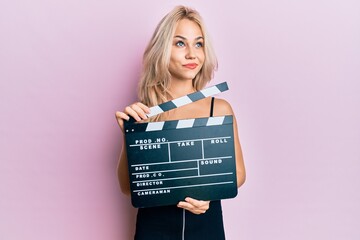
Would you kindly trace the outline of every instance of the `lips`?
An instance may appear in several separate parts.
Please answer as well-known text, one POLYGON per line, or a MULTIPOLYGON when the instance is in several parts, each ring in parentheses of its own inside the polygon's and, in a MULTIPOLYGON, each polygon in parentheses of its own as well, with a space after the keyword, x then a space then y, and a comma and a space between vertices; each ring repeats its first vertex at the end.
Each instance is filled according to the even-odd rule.
POLYGON ((188 64, 182 65, 185 67, 190 69, 194 69, 199 65, 195 63, 190 63, 188 64))

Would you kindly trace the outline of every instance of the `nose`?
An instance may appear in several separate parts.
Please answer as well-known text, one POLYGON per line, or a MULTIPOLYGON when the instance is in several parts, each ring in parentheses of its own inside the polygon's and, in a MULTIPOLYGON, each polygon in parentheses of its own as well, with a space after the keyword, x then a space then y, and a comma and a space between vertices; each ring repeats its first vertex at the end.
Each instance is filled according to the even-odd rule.
POLYGON ((187 49, 187 52, 185 56, 186 59, 192 59, 196 58, 196 56, 195 51, 193 47, 189 46, 187 49))

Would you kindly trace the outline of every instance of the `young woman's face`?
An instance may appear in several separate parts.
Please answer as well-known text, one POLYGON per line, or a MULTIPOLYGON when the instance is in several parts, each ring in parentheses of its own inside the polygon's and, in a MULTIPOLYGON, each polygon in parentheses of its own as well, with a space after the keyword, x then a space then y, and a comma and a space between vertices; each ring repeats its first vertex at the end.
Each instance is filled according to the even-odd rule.
POLYGON ((169 69, 173 80, 190 80, 194 79, 202 67, 204 62, 205 57, 203 45, 204 45, 204 41, 202 32, 198 24, 194 22, 187 19, 181 19, 178 23, 173 39, 169 69))

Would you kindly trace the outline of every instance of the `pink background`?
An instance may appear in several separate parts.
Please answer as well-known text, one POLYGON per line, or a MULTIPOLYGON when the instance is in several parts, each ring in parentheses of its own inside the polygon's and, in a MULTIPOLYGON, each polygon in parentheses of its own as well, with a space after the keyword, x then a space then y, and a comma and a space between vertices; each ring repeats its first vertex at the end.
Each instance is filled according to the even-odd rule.
POLYGON ((346 239, 360 239, 360 93, 360 2, 356 0, 331 1, 313 0, 298 1, 266 0, 236 1, 180 1, 158 0, 119 1, 41 0, 23 1, 1 0, 0 8, 0 240, 99 240, 132 239, 136 211, 131 207, 129 199, 120 193, 115 172, 122 138, 113 114, 136 99, 135 91, 140 68, 142 52, 156 25, 163 15, 179 4, 189 5, 198 9, 204 17, 215 45, 220 65, 213 84, 227 80, 231 90, 219 96, 231 102, 237 117, 248 177, 237 198, 223 201, 227 239, 263 240, 346 239))

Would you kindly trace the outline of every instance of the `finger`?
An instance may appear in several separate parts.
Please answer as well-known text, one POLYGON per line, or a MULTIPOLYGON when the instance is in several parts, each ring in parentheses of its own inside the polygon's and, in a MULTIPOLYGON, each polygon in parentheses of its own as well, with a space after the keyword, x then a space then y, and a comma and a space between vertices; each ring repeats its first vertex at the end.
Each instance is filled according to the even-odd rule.
POLYGON ((122 112, 118 111, 115 113, 116 118, 120 120, 129 120, 130 117, 126 114, 122 112))
POLYGON ((139 102, 137 103, 136 103, 144 112, 148 114, 149 112, 150 114, 150 108, 144 104, 140 102, 139 102))
POLYGON ((191 204, 196 207, 201 209, 206 210, 208 209, 209 201, 205 201, 193 199, 193 198, 188 197, 184 199, 186 200, 185 201, 191 204))
POLYGON ((195 208, 202 213, 204 213, 208 210, 210 205, 210 201, 197 200, 189 197, 188 197, 184 200, 194 206, 194 208, 195 208))
POLYGON ((207 211, 203 210, 202 210, 194 208, 190 208, 178 206, 180 208, 182 208, 192 213, 197 215, 202 214, 203 214, 207 211))
POLYGON ((193 209, 195 207, 193 205, 187 202, 181 201, 178 203, 178 207, 183 208, 189 210, 189 209, 193 209))
POLYGON ((141 104, 142 103, 139 103, 131 105, 132 109, 143 119, 147 119, 147 116, 144 110, 145 109, 143 109, 137 104, 141 104))
POLYGON ((208 207, 199 208, 195 206, 190 203, 184 201, 180 201, 177 206, 180 208, 182 208, 191 212, 195 214, 201 214, 205 213, 208 208, 208 207))
POLYGON ((119 117, 120 113, 116 112, 115 116, 118 124, 121 129, 122 131, 123 129, 123 120, 120 116, 119 117))
POLYGON ((137 121, 141 121, 141 119, 138 114, 134 109, 131 108, 133 107, 127 106, 125 109, 125 113, 131 116, 137 121))
POLYGON ((187 197, 186 196, 185 201, 193 205, 194 206, 199 207, 200 205, 200 201, 189 197, 187 197))
POLYGON ((115 116, 117 120, 118 124, 122 131, 124 130, 124 120, 129 120, 130 117, 124 113, 122 112, 117 111, 115 114, 115 116))

